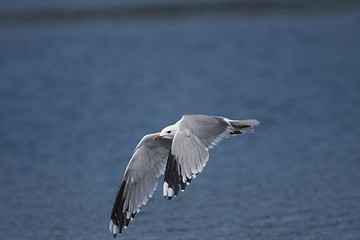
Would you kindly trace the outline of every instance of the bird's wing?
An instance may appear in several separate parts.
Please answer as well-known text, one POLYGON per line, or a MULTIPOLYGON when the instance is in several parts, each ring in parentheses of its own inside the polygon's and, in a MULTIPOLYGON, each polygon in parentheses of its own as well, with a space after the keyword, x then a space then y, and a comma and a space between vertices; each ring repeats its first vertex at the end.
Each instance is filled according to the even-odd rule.
POLYGON ((171 145, 171 139, 161 139, 154 141, 152 138, 160 133, 145 135, 137 146, 130 160, 117 193, 113 207, 109 226, 109 230, 113 233, 115 238, 117 233, 121 233, 123 227, 127 227, 129 223, 134 217, 136 213, 140 211, 142 205, 146 204, 149 196, 151 197, 158 183, 158 177, 164 173, 165 168, 171 145))
POLYGON ((222 117, 213 117, 201 115, 189 115, 183 117, 179 122, 179 130, 174 137, 166 167, 163 190, 163 195, 171 199, 172 195, 178 195, 179 189, 184 190, 186 185, 190 183, 191 179, 196 177, 196 175, 202 171, 208 161, 209 155, 208 150, 212 148, 224 138, 230 136, 230 134, 234 129, 226 119, 222 117))

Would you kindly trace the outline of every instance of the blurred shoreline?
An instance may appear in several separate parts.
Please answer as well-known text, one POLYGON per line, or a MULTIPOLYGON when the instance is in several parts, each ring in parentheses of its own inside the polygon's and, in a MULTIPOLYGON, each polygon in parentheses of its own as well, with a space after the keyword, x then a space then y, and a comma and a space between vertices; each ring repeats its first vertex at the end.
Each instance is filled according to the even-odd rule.
POLYGON ((82 21, 106 19, 134 19, 143 18, 158 19, 158 18, 199 16, 209 14, 240 14, 243 16, 250 16, 262 14, 284 13, 293 14, 326 13, 349 11, 360 11, 360 2, 356 0, 348 0, 338 1, 334 0, 322 1, 301 1, 297 0, 291 1, 264 1, 214 1, 204 2, 200 1, 188 2, 166 2, 156 1, 144 3, 137 1, 131 4, 122 3, 114 4, 109 2, 105 2, 101 5, 88 4, 78 5, 65 4, 59 5, 49 5, 40 4, 32 8, 27 9, 18 7, 4 7, 0 12, 0 26, 29 24, 42 22, 73 21, 82 21))

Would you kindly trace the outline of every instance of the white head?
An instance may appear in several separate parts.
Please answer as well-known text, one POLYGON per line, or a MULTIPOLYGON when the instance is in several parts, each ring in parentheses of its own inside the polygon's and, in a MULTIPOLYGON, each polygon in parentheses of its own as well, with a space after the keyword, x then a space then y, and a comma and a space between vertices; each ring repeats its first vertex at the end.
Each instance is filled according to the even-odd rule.
POLYGON ((171 125, 164 128, 159 135, 156 135, 153 139, 155 140, 161 138, 173 139, 178 130, 178 126, 175 124, 173 125, 171 125))

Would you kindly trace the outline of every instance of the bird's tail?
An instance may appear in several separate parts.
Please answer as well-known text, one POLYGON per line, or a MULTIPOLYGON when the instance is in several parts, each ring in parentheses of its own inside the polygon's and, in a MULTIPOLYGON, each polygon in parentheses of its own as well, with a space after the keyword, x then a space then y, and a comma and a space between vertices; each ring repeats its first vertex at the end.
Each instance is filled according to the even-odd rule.
POLYGON ((254 126, 258 125, 259 123, 260 122, 254 119, 249 119, 247 120, 229 120, 230 125, 234 128, 234 131, 230 134, 236 134, 249 133, 253 133, 254 131, 254 126))

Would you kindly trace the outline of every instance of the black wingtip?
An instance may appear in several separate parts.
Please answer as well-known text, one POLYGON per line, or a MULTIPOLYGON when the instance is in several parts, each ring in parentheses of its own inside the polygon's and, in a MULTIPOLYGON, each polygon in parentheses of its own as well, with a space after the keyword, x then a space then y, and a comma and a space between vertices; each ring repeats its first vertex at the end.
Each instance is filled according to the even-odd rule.
POLYGON ((128 183, 124 180, 123 180, 120 186, 116 196, 113 208, 111 215, 111 219, 114 225, 116 225, 118 228, 118 232, 114 233, 113 232, 113 237, 116 238, 117 233, 121 233, 124 226, 125 221, 126 217, 126 213, 122 212, 122 208, 123 210, 125 196, 124 195, 124 191, 125 185, 128 183))
MULTIPOLYGON (((178 195, 181 186, 181 190, 182 188, 183 190, 184 186, 182 186, 181 173, 181 168, 176 159, 175 155, 173 155, 170 150, 167 162, 165 171, 164 180, 168 185, 168 187, 172 189, 173 191, 174 196, 178 195)), ((170 196, 169 201, 171 198, 170 196)))
POLYGON ((187 178, 187 183, 190 184, 192 179, 193 178, 187 178))
POLYGON ((181 190, 184 191, 186 187, 186 183, 185 183, 181 181, 181 190))
POLYGON ((236 130, 232 132, 230 132, 231 135, 238 134, 243 134, 243 132, 236 130))

